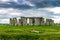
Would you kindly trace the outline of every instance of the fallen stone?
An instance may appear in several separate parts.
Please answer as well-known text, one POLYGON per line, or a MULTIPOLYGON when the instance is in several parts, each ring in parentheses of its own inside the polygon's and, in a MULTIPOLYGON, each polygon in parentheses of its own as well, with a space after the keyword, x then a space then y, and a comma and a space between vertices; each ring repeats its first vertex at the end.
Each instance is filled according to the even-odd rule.
POLYGON ((40 31, 34 30, 33 30, 30 32, 36 33, 40 33, 40 31))

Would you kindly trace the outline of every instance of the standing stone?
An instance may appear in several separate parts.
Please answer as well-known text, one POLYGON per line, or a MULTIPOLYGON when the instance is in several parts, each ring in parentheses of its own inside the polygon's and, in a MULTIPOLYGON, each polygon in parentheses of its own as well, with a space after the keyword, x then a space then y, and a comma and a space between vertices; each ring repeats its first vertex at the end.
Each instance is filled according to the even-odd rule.
POLYGON ((35 18, 33 17, 29 17, 29 25, 35 25, 35 18))
POLYGON ((40 25, 40 18, 39 17, 35 17, 35 25, 40 25))
POLYGON ((29 18, 29 25, 33 25, 33 18, 29 18))
POLYGON ((52 25, 54 25, 54 20, 52 20, 52 25))
POLYGON ((21 25, 21 19, 17 20, 19 21, 18 24, 19 25, 21 25))
POLYGON ((29 17, 29 25, 44 25, 44 18, 42 17, 29 17))
POLYGON ((27 18, 25 17, 21 17, 21 25, 23 26, 27 25, 27 18))
POLYGON ((44 18, 42 17, 40 17, 40 25, 44 25, 44 18))
POLYGON ((14 19, 10 18, 10 25, 13 25, 13 21, 12 20, 14 19))
POLYGON ((51 19, 50 21, 50 25, 54 25, 54 20, 51 19))
POLYGON ((13 25, 15 25, 16 27, 17 23, 17 18, 13 18, 13 25))
POLYGON ((46 25, 54 25, 54 21, 51 19, 46 19, 46 25))
POLYGON ((46 25, 50 25, 50 19, 46 19, 46 25))
POLYGON ((27 25, 29 25, 29 18, 27 18, 27 25))

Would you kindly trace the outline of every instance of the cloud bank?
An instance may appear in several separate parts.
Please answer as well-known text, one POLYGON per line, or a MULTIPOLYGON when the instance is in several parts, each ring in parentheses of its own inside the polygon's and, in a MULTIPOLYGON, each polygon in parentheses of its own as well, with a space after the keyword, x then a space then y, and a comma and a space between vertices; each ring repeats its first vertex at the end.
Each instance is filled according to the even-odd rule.
POLYGON ((55 23, 57 23, 57 22, 59 23, 60 22, 60 16, 59 15, 60 15, 60 11, 58 11, 58 14, 56 10, 59 10, 60 7, 56 7, 56 8, 39 8, 39 9, 20 10, 20 9, 14 9, 14 8, 0 8, 0 20, 2 20, 0 23, 9 23, 9 18, 13 18, 13 17, 20 18, 21 16, 26 16, 26 17, 34 17, 35 15, 36 17, 52 18, 53 20, 55 20, 55 23), (58 18, 59 18, 59 19, 58 18), (58 20, 57 19, 58 19, 58 20), (7 21, 7 22, 6 22, 7 21))
POLYGON ((26 17, 30 16, 28 17, 34 17, 34 16, 38 17, 51 18, 56 22, 54 23, 60 23, 60 10, 59 12, 60 8, 60 1, 58 0, 0 0, 0 23, 9 23, 9 18, 14 18, 12 17, 20 18, 22 16, 28 16, 26 17))

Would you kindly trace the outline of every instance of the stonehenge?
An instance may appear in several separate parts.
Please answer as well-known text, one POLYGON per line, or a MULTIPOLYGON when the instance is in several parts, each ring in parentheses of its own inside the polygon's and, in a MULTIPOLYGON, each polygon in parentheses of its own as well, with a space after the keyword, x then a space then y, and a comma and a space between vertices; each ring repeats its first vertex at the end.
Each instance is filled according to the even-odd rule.
POLYGON ((21 26, 32 25, 30 26, 35 25, 35 26, 42 25, 54 25, 54 20, 50 19, 46 19, 46 23, 44 19, 46 18, 40 17, 22 17, 18 19, 18 21, 17 23, 17 18, 10 18, 10 25, 20 25, 21 26))

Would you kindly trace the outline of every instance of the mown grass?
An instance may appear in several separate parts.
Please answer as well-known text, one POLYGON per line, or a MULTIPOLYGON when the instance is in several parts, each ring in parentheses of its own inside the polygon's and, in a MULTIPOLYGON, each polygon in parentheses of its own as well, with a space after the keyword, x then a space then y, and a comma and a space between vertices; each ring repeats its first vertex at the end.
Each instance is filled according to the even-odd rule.
POLYGON ((17 26, 5 25, 0 25, 0 40, 60 40, 60 25, 50 26, 17 26), (31 32, 31 31, 35 30, 33 31, 40 31, 38 32, 31 32))

